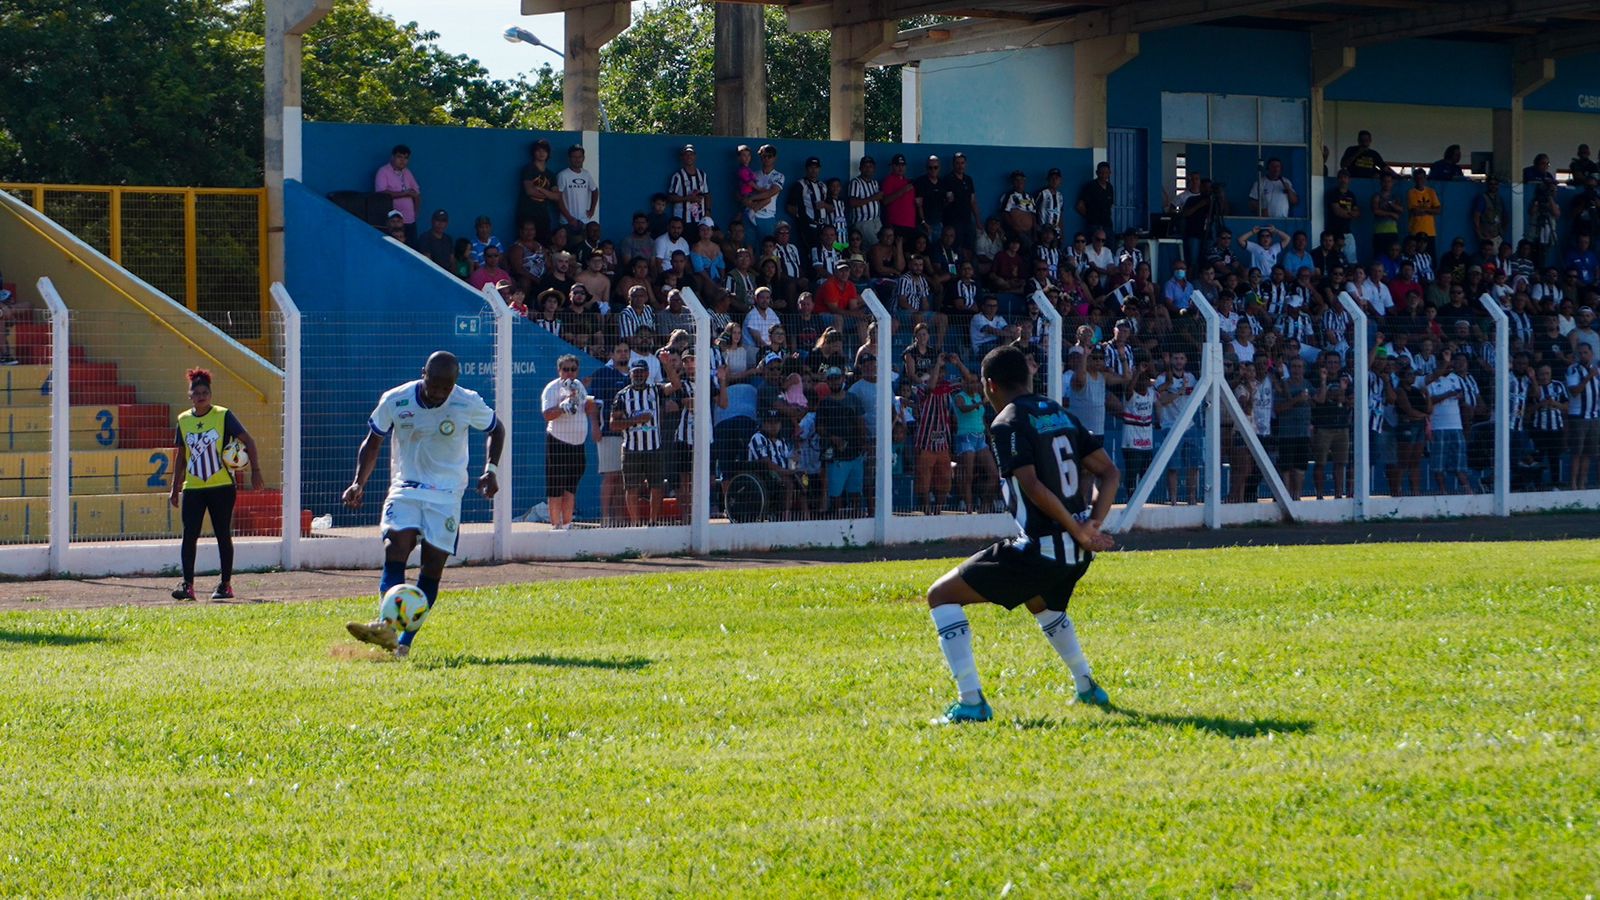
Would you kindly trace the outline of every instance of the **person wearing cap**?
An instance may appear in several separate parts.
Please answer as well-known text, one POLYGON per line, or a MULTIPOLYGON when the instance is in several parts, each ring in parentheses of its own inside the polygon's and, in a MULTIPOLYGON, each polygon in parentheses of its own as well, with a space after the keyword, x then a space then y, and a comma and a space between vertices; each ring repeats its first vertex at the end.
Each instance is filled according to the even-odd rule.
POLYGON ((841 260, 835 263, 832 276, 821 284, 816 291, 816 299, 820 315, 831 325, 843 329, 851 329, 855 327, 852 323, 863 318, 865 314, 859 292, 851 279, 851 263, 841 260))
POLYGON ((848 190, 851 227, 862 235, 863 240, 869 244, 876 241, 882 226, 882 203, 884 196, 876 175, 876 160, 870 156, 863 156, 859 164, 857 176, 850 181, 848 190))
POLYGON ((663 365, 667 384, 651 384, 651 368, 644 358, 633 358, 629 364, 629 384, 618 392, 611 406, 611 426, 622 433, 621 453, 624 499, 630 525, 651 525, 660 523, 666 481, 663 415, 677 410, 675 399, 681 387, 676 363, 663 365))
POLYGON ((1085 231, 1091 232, 1097 228, 1103 229, 1109 234, 1113 229, 1111 212, 1115 202, 1115 190, 1111 180, 1111 165, 1106 162, 1100 162, 1095 168, 1095 177, 1081 187, 1075 203, 1075 209, 1083 219, 1085 231))
POLYGON ((404 244, 409 244, 410 240, 402 213, 393 209, 387 214, 383 230, 386 235, 404 244))
POLYGON ((516 218, 519 229, 522 222, 531 221, 535 224, 537 238, 542 243, 547 243, 558 219, 557 208, 561 196, 556 187, 556 177, 549 167, 552 149, 548 141, 540 138, 529 146, 529 163, 522 168, 519 176, 521 189, 517 199, 516 218))
POLYGON ((442 268, 448 271, 452 268, 454 240, 447 232, 449 219, 448 214, 444 209, 437 209, 431 216, 429 230, 420 234, 409 244, 416 250, 442 268))
POLYGON ((409 168, 411 149, 403 143, 392 147, 390 160, 378 169, 374 177, 374 192, 388 196, 395 211, 399 212, 404 226, 404 243, 410 244, 416 237, 416 217, 421 204, 420 188, 414 174, 409 168))
POLYGON ((682 166, 670 177, 666 200, 672 205, 672 215, 685 222, 697 223, 711 217, 712 195, 707 174, 696 166, 696 149, 692 144, 683 146, 678 155, 682 166))
POLYGON ((1419 246, 1425 246, 1428 251, 1434 251, 1437 232, 1437 217, 1442 214, 1442 204, 1436 191, 1428 185, 1427 176, 1423 169, 1417 168, 1412 171, 1413 185, 1406 193, 1406 204, 1409 217, 1408 232, 1417 238, 1419 246))
POLYGON ((1024 249, 1031 247, 1038 221, 1035 199, 1027 189, 1026 175, 1021 169, 1010 172, 1010 188, 1000 199, 1001 217, 1008 233, 1021 241, 1024 249))
POLYGON ((937 155, 930 155, 925 164, 924 173, 913 181, 917 221, 917 228, 932 239, 937 237, 944 224, 945 208, 954 200, 948 178, 943 174, 941 161, 937 155))
POLYGON ((474 221, 475 236, 471 241, 471 253, 474 263, 479 266, 484 265, 485 249, 492 247, 503 257, 505 249, 503 244, 498 237, 494 236, 492 222, 488 216, 480 215, 474 221))
POLYGON ((890 161, 890 171, 882 181, 882 202, 884 210, 884 227, 893 227, 897 241, 905 242, 916 226, 915 186, 906 175, 906 157, 902 154, 895 154, 890 161))
POLYGON ((843 367, 831 364, 821 371, 827 391, 818 404, 815 423, 824 469, 826 509, 831 509, 836 517, 850 518, 861 514, 866 452, 871 439, 867 431, 862 411, 855 398, 846 392, 843 367))
MULTIPOLYGON (((827 198, 827 188, 820 178, 821 160, 813 155, 805 160, 803 177, 790 188, 786 204, 786 210, 794 227, 793 237, 803 252, 808 253, 819 244, 820 236, 819 231, 827 198)), ((793 272, 790 277, 798 277, 793 272)))
POLYGON ((752 184, 753 190, 749 195, 741 198, 750 228, 749 238, 757 248, 763 239, 773 236, 776 228, 782 220, 778 214, 780 205, 779 198, 786 186, 786 176, 776 168, 778 152, 772 144, 763 144, 758 150, 759 170, 754 174, 752 184))
POLYGON ((804 517, 806 511, 805 498, 792 449, 784 436, 788 423, 783 414, 775 410, 769 410, 762 416, 760 429, 751 437, 747 447, 746 460, 756 464, 777 496, 777 509, 781 520, 792 520, 804 517))
POLYGON ((1060 189, 1062 182, 1062 172, 1058 167, 1052 167, 1047 172, 1045 188, 1041 189, 1035 198, 1035 206, 1040 226, 1056 229, 1059 234, 1063 230, 1064 196, 1060 189))
POLYGON ((581 231, 586 224, 597 221, 600 192, 597 178, 584 168, 586 150, 580 143, 569 148, 567 155, 568 167, 560 172, 556 179, 557 207, 562 220, 571 227, 581 231))

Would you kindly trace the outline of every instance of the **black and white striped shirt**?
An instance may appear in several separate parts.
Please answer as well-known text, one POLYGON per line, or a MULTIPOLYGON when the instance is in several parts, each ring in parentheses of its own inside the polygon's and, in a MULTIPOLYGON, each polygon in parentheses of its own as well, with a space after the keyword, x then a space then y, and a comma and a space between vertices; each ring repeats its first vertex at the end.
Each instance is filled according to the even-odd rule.
POLYGON ((1101 346, 1105 354, 1107 370, 1115 375, 1122 376, 1131 374, 1134 364, 1132 346, 1125 346, 1119 349, 1113 341, 1106 341, 1101 346))
POLYGON ((1565 426, 1565 404, 1569 402, 1570 396, 1564 384, 1552 379, 1551 383, 1542 387, 1535 385, 1530 389, 1530 401, 1539 405, 1546 400, 1555 401, 1558 405, 1552 408, 1536 407, 1530 419, 1531 430, 1547 432, 1561 432, 1565 426))
MULTIPOLYGON (((864 200, 881 192, 877 179, 858 177, 852 179, 849 185, 849 196, 853 199, 864 200)), ((867 220, 879 219, 882 205, 876 200, 870 200, 852 210, 852 223, 858 225, 867 220)), ((877 235, 863 235, 869 244, 877 239, 877 235)))
POLYGON ((819 225, 832 225, 835 229, 836 236, 842 241, 848 234, 849 221, 848 216, 848 203, 843 197, 825 200, 820 213, 821 219, 819 225))
POLYGON ((1569 367, 1566 378, 1569 400, 1568 415, 1573 418, 1584 419, 1593 419, 1600 418, 1600 377, 1591 378, 1584 384, 1585 369, 1581 363, 1576 363, 1569 367))
MULTIPOLYGON (((692 378, 685 377, 680 380, 679 389, 674 398, 680 407, 680 411, 675 431, 675 440, 684 444, 692 444, 694 440, 694 430, 695 426, 693 406, 694 391, 692 378)), ((711 396, 714 401, 720 390, 720 386, 714 373, 711 379, 711 396)), ((713 349, 714 363, 717 351, 713 349)))
POLYGON ((800 251, 798 245, 792 243, 780 243, 775 246, 775 254, 781 265, 785 274, 791 278, 797 278, 805 274, 802 268, 800 251))
POLYGON ((1470 375, 1462 375, 1457 377, 1463 388, 1463 394, 1461 398, 1461 410, 1464 420, 1476 410, 1481 399, 1481 389, 1476 378, 1470 375))
POLYGON ((1057 278, 1060 262, 1060 252, 1058 248, 1045 245, 1041 243, 1035 246, 1035 258, 1047 264, 1051 279, 1057 278))
POLYGON ((621 338, 631 339, 640 327, 648 327, 653 333, 656 329, 656 322, 654 309, 648 305, 638 310, 630 306, 624 308, 618 316, 618 333, 621 338))
POLYGON ((642 388, 636 388, 631 384, 618 392, 613 404, 613 409, 620 409, 626 417, 632 417, 649 412, 651 419, 643 424, 626 427, 623 432, 623 450, 636 452, 657 450, 661 449, 661 419, 662 391, 658 385, 647 385, 642 388))
POLYGON ((1314 326, 1311 317, 1302 309, 1297 312, 1289 312, 1278 319, 1277 329, 1284 340, 1296 340, 1302 344, 1315 343, 1313 336, 1314 326))
MULTIPOLYGON (((709 183, 707 175, 702 169, 691 173, 685 169, 679 169, 671 177, 669 188, 669 195, 681 197, 709 193, 709 183)), ((697 223, 708 216, 709 212, 700 201, 694 202, 680 202, 672 206, 672 214, 684 220, 686 225, 697 223)))
POLYGON ((560 337, 563 329, 561 319, 547 319, 540 317, 534 319, 535 323, 552 335, 556 337, 560 337))
POLYGON ((841 259, 840 253, 831 246, 823 246, 819 245, 811 250, 811 264, 814 272, 820 267, 821 273, 818 277, 825 278, 833 273, 835 264, 841 259))
POLYGON ((784 469, 790 468, 791 452, 787 442, 779 438, 769 438, 764 432, 757 432, 752 437, 747 448, 747 459, 752 462, 769 461, 784 469))
POLYGON ((1521 376, 1511 374, 1509 380, 1508 403, 1511 416, 1510 427, 1512 431, 1522 431, 1526 429, 1527 423, 1527 406, 1532 387, 1531 377, 1525 375, 1521 376))
POLYGON ((1435 280, 1434 262, 1432 256, 1425 251, 1420 251, 1408 257, 1404 257, 1402 261, 1408 261, 1413 265, 1415 280, 1420 284, 1427 284, 1435 280))
POLYGON ((1368 376, 1368 396, 1369 426, 1371 433, 1376 434, 1383 433, 1388 430, 1389 424, 1386 420, 1386 416, 1389 410, 1389 405, 1385 399, 1385 377, 1369 371, 1368 376))
POLYGON ((1261 295, 1266 303, 1268 315, 1275 319, 1282 316, 1287 306, 1287 301, 1292 292, 1293 285, 1288 282, 1275 282, 1269 281, 1260 286, 1261 295))
POLYGON ((975 281, 957 280, 954 284, 954 296, 958 307, 963 310, 974 310, 978 308, 978 301, 980 289, 979 283, 975 281))
POLYGON ((929 282, 925 276, 907 272, 898 278, 896 296, 905 308, 917 311, 926 311, 931 310, 929 282))
POLYGON ((827 187, 820 181, 801 179, 796 186, 799 193, 799 218, 803 224, 813 227, 819 224, 823 217, 823 210, 827 202, 827 187))
POLYGON ((1525 342, 1532 339, 1532 330, 1531 317, 1525 312, 1512 310, 1507 312, 1509 336, 1512 342, 1521 341, 1525 342))
POLYGON ((1038 194, 1036 200, 1039 226, 1055 228, 1059 232, 1061 224, 1064 200, 1060 191, 1045 188, 1038 194))
POLYGON ((1341 308, 1328 308, 1323 314, 1321 323, 1321 330, 1326 347, 1330 348, 1345 344, 1352 324, 1350 316, 1341 308))

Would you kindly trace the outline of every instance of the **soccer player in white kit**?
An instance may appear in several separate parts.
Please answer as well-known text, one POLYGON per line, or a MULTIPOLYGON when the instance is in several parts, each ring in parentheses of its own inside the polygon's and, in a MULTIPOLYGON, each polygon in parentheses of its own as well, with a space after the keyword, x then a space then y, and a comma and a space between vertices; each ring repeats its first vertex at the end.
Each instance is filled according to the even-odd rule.
MULTIPOLYGON (((405 581, 407 560, 421 537, 421 563, 416 586, 426 595, 430 608, 436 600, 443 569, 457 547, 461 504, 468 482, 468 429, 488 432, 487 462, 478 482, 479 493, 490 499, 498 492, 497 466, 505 441, 504 426, 480 395, 456 384, 461 368, 454 354, 438 350, 427 359, 421 378, 386 391, 369 419, 369 432, 359 448, 357 472, 352 483, 343 493, 343 503, 354 510, 359 507, 385 438, 394 435, 395 471, 384 506, 381 525, 386 551, 379 596, 405 581)), ((354 637, 406 657, 416 631, 399 632, 381 619, 370 624, 351 622, 345 627, 354 637)))

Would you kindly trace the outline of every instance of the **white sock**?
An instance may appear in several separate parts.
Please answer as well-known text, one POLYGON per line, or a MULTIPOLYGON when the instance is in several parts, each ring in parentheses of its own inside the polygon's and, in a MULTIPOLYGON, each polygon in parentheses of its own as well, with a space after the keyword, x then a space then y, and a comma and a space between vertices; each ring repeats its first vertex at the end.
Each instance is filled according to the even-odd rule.
POLYGON ((951 604, 931 608, 931 615, 940 637, 942 650, 957 684, 962 704, 974 705, 982 701, 981 685, 973 654, 970 627, 963 608, 958 605, 951 604))
POLYGON ((1077 690, 1081 692, 1089 690, 1092 684, 1090 666, 1082 650, 1072 622, 1065 612, 1046 610, 1036 614, 1036 619, 1048 640, 1072 672, 1077 690))

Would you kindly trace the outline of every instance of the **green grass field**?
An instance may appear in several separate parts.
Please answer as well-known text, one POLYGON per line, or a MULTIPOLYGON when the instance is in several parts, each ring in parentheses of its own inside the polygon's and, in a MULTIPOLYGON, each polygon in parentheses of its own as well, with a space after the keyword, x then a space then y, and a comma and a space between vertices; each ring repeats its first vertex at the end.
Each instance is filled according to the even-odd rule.
POLYGON ((1074 705, 1071 678, 1025 611, 973 610, 976 650, 997 721, 956 728, 929 724, 954 694, 921 593, 947 562, 898 563, 538 584, 444 595, 407 664, 375 660, 342 635, 345 619, 369 617, 376 601, 0 614, 0 893, 73 896, 142 894, 325 895, 1104 896, 1209 894, 1577 897, 1600 890, 1600 557, 1591 543, 1372 546, 1106 555, 1081 586, 1072 611, 1116 711, 1074 705))

